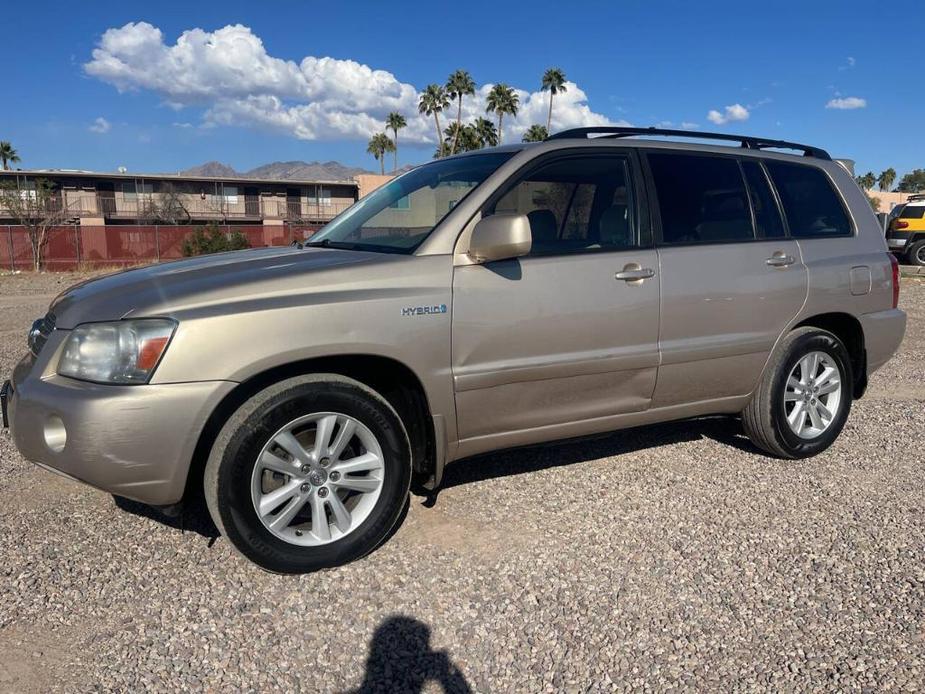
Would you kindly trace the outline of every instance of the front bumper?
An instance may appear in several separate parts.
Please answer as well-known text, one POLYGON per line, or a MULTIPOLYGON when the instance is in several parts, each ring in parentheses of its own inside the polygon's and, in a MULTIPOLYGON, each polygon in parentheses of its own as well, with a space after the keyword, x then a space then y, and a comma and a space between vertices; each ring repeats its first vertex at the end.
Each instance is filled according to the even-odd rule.
POLYGON ((51 374, 41 375, 30 354, 14 370, 7 406, 10 427, 15 445, 26 459, 109 492, 154 505, 170 505, 181 500, 194 450, 205 423, 220 401, 236 384, 225 381, 123 386, 90 384, 51 374))

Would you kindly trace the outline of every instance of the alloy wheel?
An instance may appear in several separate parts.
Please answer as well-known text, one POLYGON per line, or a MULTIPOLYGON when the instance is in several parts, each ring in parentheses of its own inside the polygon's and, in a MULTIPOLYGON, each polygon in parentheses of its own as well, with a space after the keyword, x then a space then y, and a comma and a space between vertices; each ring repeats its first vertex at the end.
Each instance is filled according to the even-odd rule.
POLYGON ((251 495, 254 508, 262 525, 275 536, 291 544, 305 546, 323 545, 341 539, 359 527, 370 514, 381 494, 385 469, 381 445, 370 430, 356 419, 342 413, 322 412, 303 416, 287 424, 274 434, 263 448, 254 466, 251 482, 251 495))
POLYGON ((784 410, 788 425, 793 432, 802 439, 815 439, 826 431, 838 416, 842 403, 842 373, 834 358, 822 351, 814 351, 805 355, 795 364, 788 377, 784 391, 783 402, 784 410))

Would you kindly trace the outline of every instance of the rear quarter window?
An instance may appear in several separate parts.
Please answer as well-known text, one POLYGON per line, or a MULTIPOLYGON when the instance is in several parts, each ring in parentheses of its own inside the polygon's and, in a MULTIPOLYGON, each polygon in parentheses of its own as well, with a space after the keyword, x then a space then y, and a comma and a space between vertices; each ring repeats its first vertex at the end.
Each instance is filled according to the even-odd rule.
POLYGON ((906 219, 922 219, 925 215, 925 205, 917 205, 915 206, 907 204, 899 215, 899 218, 906 219))
POLYGON ((772 181, 778 192, 791 236, 797 238, 847 236, 852 233, 852 225, 843 205, 828 176, 820 169, 810 166, 767 160, 765 164, 772 181))

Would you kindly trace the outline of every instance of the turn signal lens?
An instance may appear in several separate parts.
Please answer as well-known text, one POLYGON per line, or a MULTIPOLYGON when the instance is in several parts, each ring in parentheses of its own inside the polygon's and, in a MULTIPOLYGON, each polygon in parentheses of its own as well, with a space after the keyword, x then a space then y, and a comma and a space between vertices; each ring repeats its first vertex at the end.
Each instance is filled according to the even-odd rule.
POLYGON ((136 363, 136 368, 143 371, 151 371, 158 363, 169 340, 169 337, 154 337, 143 341, 141 345, 136 363))

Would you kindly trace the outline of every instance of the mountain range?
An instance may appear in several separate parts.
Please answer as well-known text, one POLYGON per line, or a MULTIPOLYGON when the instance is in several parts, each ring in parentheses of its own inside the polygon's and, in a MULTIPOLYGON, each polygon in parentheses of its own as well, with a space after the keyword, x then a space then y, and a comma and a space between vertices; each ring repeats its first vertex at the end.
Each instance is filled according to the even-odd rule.
POLYGON ((236 171, 233 167, 217 161, 212 161, 183 170, 181 175, 223 178, 251 178, 280 180, 337 181, 352 180, 356 175, 375 173, 362 168, 348 166, 336 161, 318 162, 293 161, 269 163, 243 172, 236 171))

